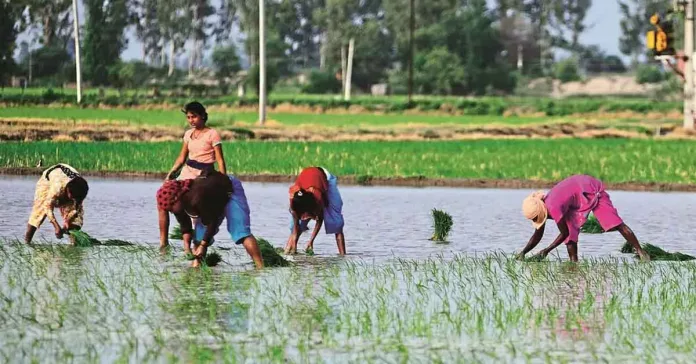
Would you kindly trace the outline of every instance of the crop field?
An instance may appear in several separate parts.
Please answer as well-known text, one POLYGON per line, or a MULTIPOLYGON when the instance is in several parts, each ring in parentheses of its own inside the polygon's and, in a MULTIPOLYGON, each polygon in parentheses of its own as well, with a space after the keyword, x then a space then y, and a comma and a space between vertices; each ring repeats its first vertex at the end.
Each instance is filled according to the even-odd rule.
POLYGON ((249 271, 245 259, 234 250, 222 254, 225 264, 212 269, 186 270, 184 257, 171 253, 162 254, 148 246, 76 248, 61 246, 27 246, 4 240, 0 246, 0 298, 4 308, 0 312, 0 358, 5 362, 29 361, 42 362, 248 362, 272 363, 291 362, 488 362, 492 361, 595 362, 689 362, 695 355, 696 264, 641 264, 617 258, 590 259, 577 264, 558 262, 532 263, 517 262, 504 255, 433 257, 421 260, 394 259, 378 265, 357 259, 314 258, 314 263, 298 263, 288 268, 269 268, 259 272, 249 271))
MULTIPOLYGON (((270 125, 294 126, 305 125, 324 127, 396 126, 400 124, 451 125, 489 125, 493 124, 510 125, 519 125, 545 123, 557 121, 573 121, 574 117, 514 116, 507 117, 490 115, 427 115, 387 114, 380 115, 367 113, 355 114, 296 113, 282 112, 271 112, 268 116, 270 125)), ((109 109, 100 109, 65 107, 47 107, 24 106, 0 109, 0 118, 49 119, 54 120, 90 122, 122 122, 126 124, 183 127, 187 125, 185 117, 175 105, 169 110, 109 109)), ((256 125, 259 113, 251 111, 218 110, 209 110, 211 126, 244 125, 256 125)))
MULTIPOLYGON (((554 181, 572 174, 583 173, 591 174, 607 182, 665 182, 687 184, 696 184, 696 165, 692 156, 696 154, 696 142, 673 140, 667 141, 618 139, 608 140, 556 139, 552 140, 483 140, 460 142, 445 141, 415 142, 233 142, 223 143, 228 172, 238 174, 297 174, 301 168, 310 165, 322 165, 338 175, 366 175, 378 177, 399 177, 420 176, 435 178, 518 179, 554 181)), ((74 143, 52 142, 0 142, 0 167, 34 167, 41 158, 45 166, 60 162, 67 163, 82 171, 150 172, 166 172, 172 165, 181 147, 180 142, 94 142, 74 143)))

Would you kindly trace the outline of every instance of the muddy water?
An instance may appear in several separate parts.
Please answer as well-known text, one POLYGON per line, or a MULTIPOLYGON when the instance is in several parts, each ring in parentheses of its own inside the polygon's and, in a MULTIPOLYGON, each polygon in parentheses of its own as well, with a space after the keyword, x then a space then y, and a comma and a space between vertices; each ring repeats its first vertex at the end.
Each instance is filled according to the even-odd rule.
MULTIPOLYGON (((520 250, 532 233, 529 223, 521 217, 520 202, 530 191, 479 189, 365 187, 343 186, 341 190, 344 202, 345 230, 348 254, 363 260, 384 260, 392 257, 419 258, 437 254, 449 254, 458 252, 477 253, 496 251, 512 252, 520 250), (454 223, 448 244, 435 244, 427 240, 432 234, 430 208, 443 209, 453 215, 454 223)), ((150 180, 122 180, 90 178, 90 191, 86 204, 85 231, 98 238, 116 238, 150 244, 158 244, 158 230, 154 196, 161 182, 150 180)), ((642 241, 656 244, 669 250, 696 253, 693 234, 696 230, 696 194, 680 193, 610 192, 613 200, 621 215, 642 241)), ((252 230, 256 236, 265 238, 277 246, 283 246, 288 236, 287 186, 283 184, 244 183, 251 210, 252 230)), ((0 197, 4 205, 0 218, 0 238, 18 238, 23 235, 32 202, 36 177, 4 177, 0 178, 0 197)), ((580 234, 580 254, 590 256, 620 255, 617 251, 624 241, 617 232, 599 235, 580 234)), ((334 237, 321 232, 314 245, 317 255, 331 256, 337 253, 334 237)), ((46 221, 37 234, 37 238, 55 242, 50 225, 46 221)), ((228 235, 221 231, 216 238, 222 246, 232 246, 228 235)), ((557 231, 550 226, 542 245, 550 243, 557 231)), ((563 259, 568 255, 562 247, 558 252, 563 259)), ((307 237, 303 235, 300 248, 305 245, 307 237)))

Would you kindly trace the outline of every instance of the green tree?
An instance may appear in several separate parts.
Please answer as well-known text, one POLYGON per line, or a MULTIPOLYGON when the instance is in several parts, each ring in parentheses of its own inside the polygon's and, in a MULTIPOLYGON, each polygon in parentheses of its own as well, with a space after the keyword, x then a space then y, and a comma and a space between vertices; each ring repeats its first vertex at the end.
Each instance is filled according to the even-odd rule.
MULTIPOLYGON (((54 86, 58 86, 67 81, 65 72, 66 67, 72 64, 70 57, 66 50, 57 45, 56 46, 42 47, 31 52, 32 64, 32 72, 33 78, 41 84, 54 86)), ((21 67, 26 75, 28 74, 29 60, 26 59, 22 62, 21 67)))
POLYGON ((449 95, 460 92, 466 89, 466 77, 463 66, 459 57, 454 54, 449 52, 446 47, 436 47, 426 55, 419 58, 417 63, 416 79, 419 86, 419 92, 432 93, 443 95, 449 95))
POLYGON ((17 36, 20 31, 20 25, 22 10, 25 8, 21 2, 10 2, 3 0, 0 3, 0 86, 4 87, 10 77, 15 69, 15 63, 13 57, 17 36))
POLYGON ((554 40, 556 45, 560 47, 571 51, 577 54, 581 51, 579 40, 580 35, 587 29, 585 22, 586 15, 592 4, 592 0, 554 0, 553 9, 554 20, 552 23, 557 32, 554 40), (571 35, 566 36, 567 32, 571 35))
POLYGON ((315 12, 315 18, 326 34, 325 45, 326 61, 330 70, 340 70, 342 66, 342 54, 347 55, 347 45, 352 37, 355 45, 353 62, 352 83, 365 91, 369 90, 370 85, 380 82, 386 78, 386 72, 393 62, 393 37, 388 31, 382 15, 383 11, 380 1, 327 0, 325 8, 315 12))
POLYGON ((163 43, 162 25, 158 16, 159 6, 159 0, 140 0, 134 3, 135 13, 135 23, 136 35, 142 44, 143 48, 143 55, 144 59, 150 59, 151 64, 159 65, 162 59, 163 43))
MULTIPOLYGON (((119 61, 121 53, 125 46, 124 30, 128 23, 129 16, 127 0, 84 0, 87 17, 85 26, 84 49, 84 66, 86 78, 95 85, 99 86, 110 85, 109 72, 119 61)), ((118 73, 113 71, 110 73, 118 73)))
POLYGON ((175 75, 175 64, 176 58, 189 36, 191 24, 187 11, 187 0, 167 0, 167 1, 157 1, 157 21, 162 30, 162 41, 163 47, 169 48, 165 51, 168 55, 168 69, 167 76, 171 77, 175 75))
POLYGON ((577 61, 573 58, 569 58, 556 64, 556 78, 563 83, 580 80, 577 61))
POLYGON ((189 55, 189 75, 192 75, 195 70, 199 65, 202 60, 202 51, 212 33, 212 25, 209 21, 209 17, 215 13, 214 9, 210 4, 208 0, 188 0, 188 6, 189 16, 191 23, 191 29, 190 33, 191 47, 189 55))
POLYGON ((227 93, 228 86, 227 79, 233 77, 237 72, 241 70, 241 66, 237 51, 234 45, 226 45, 228 46, 216 47, 212 54, 212 59, 215 69, 216 76, 223 93, 227 93))
MULTIPOLYGON (((267 91, 269 95, 280 78, 280 73, 273 63, 267 65, 266 70, 266 77, 267 91)), ((251 66, 248 72, 247 79, 251 86, 255 91, 258 96, 259 92, 259 65, 258 64, 251 66)))
POLYGON ((42 31, 41 43, 46 47, 58 46, 65 47, 72 36, 73 24, 71 16, 71 12, 72 0, 26 0, 28 20, 29 23, 39 26, 42 31))
POLYGON ((136 89, 136 90, 145 86, 151 74, 149 65, 141 61, 122 62, 118 68, 118 78, 124 87, 136 89))
MULTIPOLYGON (((485 0, 453 1, 438 0, 433 3, 420 2, 417 6, 415 39, 416 59, 414 63, 416 70, 421 76, 414 80, 417 88, 426 92, 434 87, 422 75, 422 67, 426 64, 425 57, 430 57, 430 64, 436 64, 444 59, 454 61, 449 55, 454 55, 457 60, 456 64, 466 70, 462 73, 456 72, 464 78, 437 88, 439 92, 462 94, 484 94, 493 89, 511 90, 515 79, 506 59, 501 55, 504 49, 500 30, 495 24, 494 12, 489 10, 485 0)), ((401 72, 405 74, 408 61, 408 54, 405 50, 408 43, 407 28, 403 28, 408 12, 408 6, 398 0, 385 0, 385 10, 389 29, 395 34, 397 46, 397 54, 396 58, 399 62, 401 72)), ((391 79, 405 79, 393 75, 391 79)))

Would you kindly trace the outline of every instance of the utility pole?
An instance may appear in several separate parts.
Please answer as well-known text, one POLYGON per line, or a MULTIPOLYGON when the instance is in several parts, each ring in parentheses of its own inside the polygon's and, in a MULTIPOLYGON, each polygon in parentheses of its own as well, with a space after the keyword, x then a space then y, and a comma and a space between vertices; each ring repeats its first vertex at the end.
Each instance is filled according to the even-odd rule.
POLYGON ((350 100, 351 92, 351 83, 353 63, 354 47, 354 38, 350 38, 349 43, 348 54, 347 67, 345 85, 344 98, 345 102, 350 100))
POLYGON ((684 129, 689 130, 694 130, 694 106, 696 103, 694 89, 694 63, 693 59, 694 53, 694 0, 687 0, 685 5, 685 20, 684 27, 685 31, 684 40, 684 54, 687 58, 685 63, 684 72, 685 79, 684 92, 684 129))
POLYGON ((408 81, 408 99, 409 105, 412 101, 413 91, 413 83, 414 43, 415 16, 414 9, 414 4, 415 0, 410 0, 410 4, 409 45, 409 58, 408 81))
POLYGON ((263 126, 266 120, 266 101, 267 96, 266 89, 266 72, 265 25, 265 0, 259 0, 259 125, 263 126))
POLYGON ((76 81, 77 103, 80 104, 81 102, 82 95, 81 92, 81 62, 80 53, 79 22, 78 13, 77 0, 73 0, 73 8, 74 30, 75 59, 76 65, 76 81))

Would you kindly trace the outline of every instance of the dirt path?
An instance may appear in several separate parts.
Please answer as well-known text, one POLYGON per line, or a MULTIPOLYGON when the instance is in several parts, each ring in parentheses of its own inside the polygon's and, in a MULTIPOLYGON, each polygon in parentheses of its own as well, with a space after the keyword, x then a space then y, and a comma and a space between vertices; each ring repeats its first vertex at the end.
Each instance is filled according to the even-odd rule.
MULTIPOLYGON (((380 177, 347 175, 340 177, 340 185, 381 186, 406 187, 438 187, 516 189, 547 189, 553 186, 556 182, 532 180, 510 179, 495 180, 491 179, 457 179, 414 177, 380 177)), ((678 192, 696 192, 696 184, 659 183, 655 182, 647 183, 627 182, 625 183, 606 183, 606 188, 610 190, 633 191, 678 192)), ((83 171, 84 176, 90 176, 131 180, 163 180, 167 174, 162 172, 111 172, 83 171)), ((235 175, 244 182, 282 183, 291 184, 297 176, 278 174, 248 175, 235 175)), ((27 176, 39 176, 44 170, 40 168, 0 168, 0 175, 27 176)))
MULTIPOLYGON (((581 122, 563 122, 553 121, 542 124, 516 125, 492 125, 486 126, 405 124, 382 127, 345 127, 341 128, 323 127, 315 125, 289 127, 277 124, 265 127, 248 127, 224 126, 217 128, 223 139, 228 141, 244 139, 284 141, 408 141, 431 140, 463 140, 497 138, 525 139, 532 138, 644 138, 656 136, 670 138, 696 138, 696 133, 688 133, 673 124, 600 122, 596 120, 589 119, 581 122)), ((179 127, 153 126, 137 126, 113 122, 107 123, 69 122, 52 120, 0 118, 0 141, 172 141, 181 139, 184 129, 179 127)))

